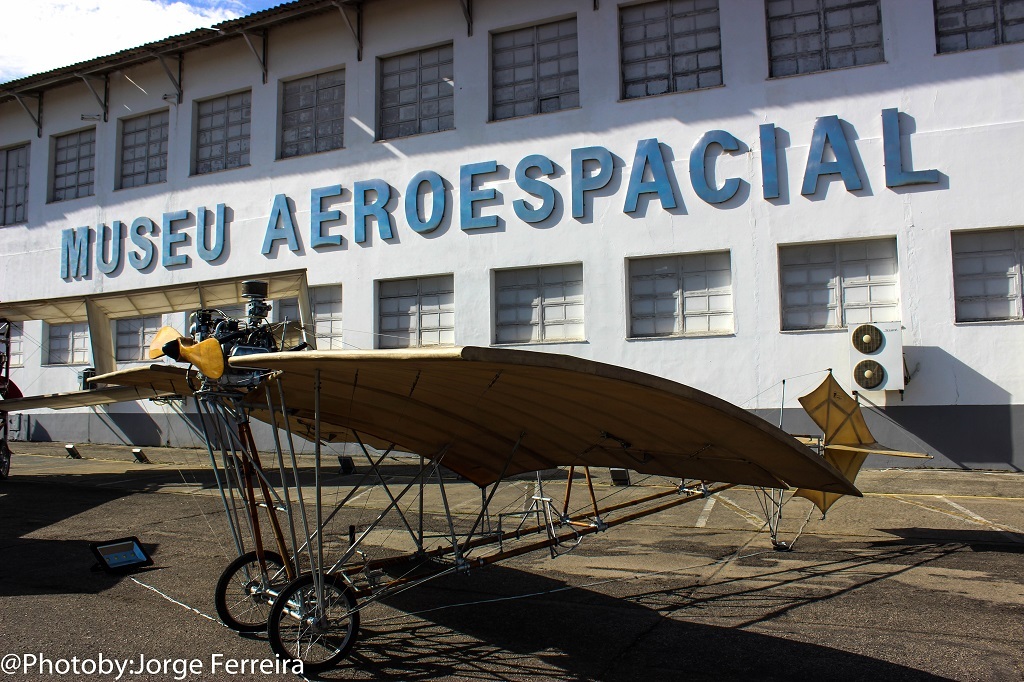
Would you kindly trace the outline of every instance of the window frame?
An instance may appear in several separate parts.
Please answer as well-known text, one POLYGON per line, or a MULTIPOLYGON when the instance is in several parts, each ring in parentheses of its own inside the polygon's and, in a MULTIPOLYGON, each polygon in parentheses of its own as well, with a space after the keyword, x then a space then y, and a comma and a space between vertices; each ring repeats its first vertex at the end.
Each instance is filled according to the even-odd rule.
POLYGON ((586 341, 585 284, 585 268, 581 261, 574 262, 493 270, 492 297, 494 312, 492 328, 492 344, 497 345, 519 345, 565 343, 577 343, 586 341), (512 304, 501 304, 501 291, 528 291, 532 289, 536 294, 528 305, 531 312, 530 321, 525 323, 516 319, 508 324, 500 320, 502 310, 521 310, 527 307, 517 301, 512 304), (514 328, 528 326, 533 330, 539 330, 540 338, 534 339, 532 334, 528 340, 500 340, 500 328, 514 328), (578 279, 562 279, 557 282, 546 282, 543 274, 559 269, 563 271, 567 268, 578 268, 578 279), (580 311, 579 318, 570 318, 564 314, 560 319, 556 317, 549 324, 547 312, 559 306, 564 309, 570 306, 578 306, 580 311), (570 324, 579 326, 580 332, 579 336, 565 336, 558 338, 548 338, 548 330, 558 327, 564 330, 570 324), (529 284, 517 282, 502 285, 498 277, 513 277, 528 273, 536 274, 529 284), (561 297, 548 297, 545 291, 552 286, 561 286, 561 297), (578 293, 570 301, 564 290, 571 286, 578 287, 578 293))
POLYGON ((579 72, 578 20, 576 14, 566 17, 551 19, 518 28, 493 31, 489 33, 489 122, 494 122, 581 108, 579 72), (533 55, 529 65, 532 69, 532 84, 534 91, 532 99, 515 99, 515 91, 527 84, 526 79, 520 80, 514 79, 506 84, 498 85, 498 72, 517 71, 528 64, 516 64, 515 60, 509 65, 498 68, 496 54, 517 53, 525 44, 496 48, 495 37, 526 31, 532 31, 531 47, 533 55), (542 39, 540 33, 543 28, 562 24, 572 21, 574 31, 571 35, 576 44, 575 52, 562 56, 560 46, 569 36, 556 35, 554 39, 542 39), (562 78, 575 77, 575 89, 564 89, 560 88, 553 94, 541 95, 542 80, 556 79, 561 84, 562 78), (496 100, 497 90, 512 89, 513 97, 510 101, 499 104, 496 100), (556 54, 554 58, 547 56, 542 60, 540 53, 542 45, 556 45, 556 54), (541 76, 541 64, 549 64, 553 62, 559 66, 554 75, 541 76), (575 60, 574 68, 562 73, 559 62, 570 56, 575 60), (515 113, 516 105, 528 103, 533 104, 533 111, 526 113, 515 113), (513 106, 511 115, 498 117, 495 112, 499 106, 513 106), (558 108, 545 111, 543 102, 558 100, 558 108), (562 98, 575 94, 575 103, 561 107, 562 98))
MULTIPOLYGON (((881 0, 845 0, 850 4, 843 6, 825 8, 825 0, 817 0, 818 32, 820 43, 821 68, 802 72, 799 67, 799 54, 810 54, 809 50, 793 53, 792 58, 797 59, 797 69, 794 73, 776 74, 772 52, 773 37, 771 28, 773 19, 777 21, 787 16, 783 15, 773 17, 770 12, 770 3, 775 0, 764 0, 768 79, 772 80, 860 67, 886 63, 885 50, 885 38, 881 0), (873 4, 877 11, 879 33, 877 43, 879 54, 879 60, 860 64, 856 63, 836 66, 829 66, 832 51, 828 44, 827 13, 854 9, 853 4, 858 4, 863 7, 873 4)), ((847 46, 839 46, 834 51, 838 53, 857 49, 852 42, 847 46)), ((797 41, 801 35, 809 35, 809 31, 801 32, 797 31, 791 34, 784 34, 797 41)), ((856 24, 852 23, 847 26, 852 32, 856 24)), ((867 44, 862 47, 872 47, 867 44)))
MULTIPOLYGON (((277 139, 277 159, 280 160, 320 154, 345 148, 345 136, 347 72, 344 65, 286 79, 279 80, 277 139), (324 122, 340 121, 341 125, 340 144, 322 150, 317 148, 320 137, 316 131, 321 122, 317 116, 319 108, 322 104, 319 100, 319 78, 340 72, 341 84, 327 87, 340 87, 341 95, 340 99, 341 113, 339 117, 328 119, 324 122), (286 142, 285 138, 286 130, 285 120, 288 115, 311 109, 313 113, 312 138, 297 138, 294 143, 286 142), (311 106, 301 107, 291 111, 286 111, 286 90, 289 85, 314 78, 314 102, 311 106), (286 144, 297 144, 307 139, 313 142, 313 151, 304 152, 286 153, 286 144)), ((331 134, 322 136, 328 138, 335 136, 331 134)), ((299 128, 302 124, 298 124, 294 127, 299 128)))
MULTIPOLYGON (((129 189, 167 182, 169 149, 170 110, 166 108, 118 119, 116 183, 115 190, 129 189), (125 126, 130 122, 136 121, 147 118, 145 153, 143 159, 135 158, 131 162, 145 161, 146 169, 144 173, 129 173, 129 178, 144 174, 146 181, 137 184, 125 185, 125 136, 130 135, 136 135, 144 131, 137 130, 126 133, 125 126), (149 136, 154 127, 151 123, 152 117, 162 115, 166 117, 161 126, 165 132, 162 138, 154 141, 149 136), (149 176, 155 171, 150 168, 151 159, 162 157, 162 167, 155 169, 162 174, 162 179, 154 180, 148 180, 149 176), (155 142, 160 143, 162 150, 160 154, 150 155, 150 147, 155 142)), ((130 147, 137 148, 144 145, 136 145, 130 147)))
POLYGON ((96 182, 96 168, 97 126, 91 126, 51 136, 50 142, 51 156, 49 179, 49 203, 57 203, 95 196, 96 182), (58 169, 64 164, 68 163, 67 159, 59 160, 61 141, 74 136, 79 138, 74 145, 76 152, 76 169, 73 173, 76 178, 74 186, 75 190, 75 196, 62 196, 58 199, 58 192, 64 192, 72 186, 57 187, 58 179, 69 177, 73 174, 69 172, 58 174, 58 169), (83 172, 87 172, 91 175, 88 183, 82 183, 77 179, 83 172), (83 133, 92 133, 92 140, 83 143, 80 138, 83 133), (91 145, 91 153, 83 157, 80 150, 86 145, 91 145), (80 168, 80 163, 83 158, 89 159, 89 167, 84 171, 80 168), (89 193, 79 193, 87 184, 89 193))
MULTIPOLYGON (((455 322, 456 307, 454 273, 441 273, 439 274, 378 280, 376 284, 376 348, 385 348, 452 347, 456 345, 455 336, 456 327, 455 322), (415 332, 416 343, 412 345, 392 345, 383 343, 388 338, 400 338, 388 332, 405 330, 387 328, 384 323, 385 313, 384 300, 408 298, 413 296, 409 293, 384 296, 384 285, 416 281, 415 328, 407 331, 415 332), (424 313, 423 297, 438 296, 449 293, 452 299, 448 309, 444 309, 440 303, 437 312, 440 321, 441 315, 451 312, 452 324, 429 329, 441 333, 451 330, 452 343, 423 344, 423 333, 426 328, 421 324, 424 313), (423 283, 428 280, 441 280, 446 279, 450 281, 449 288, 424 292, 423 283)), ((401 317, 410 313, 398 310, 396 305, 396 312, 386 314, 392 317, 401 317)), ((426 311, 428 315, 434 311, 426 311)))
MULTIPOLYGON (((0 227, 19 224, 27 222, 28 213, 30 175, 30 141, 0 148, 0 155, 2 155, 2 168, 0 168, 0 214, 0 227), (8 181, 11 171, 10 160, 12 152, 24 153, 24 168, 15 165, 14 172, 15 183, 12 188, 8 181), (9 188, 13 189, 15 199, 13 203, 8 203, 9 188), (8 222, 7 217, 8 210, 13 212, 13 219, 8 222), (18 209, 20 205, 23 217, 20 221, 18 218, 18 209), (19 187, 18 180, 19 176, 24 177, 24 182, 19 187), (23 201, 19 203, 17 199, 20 190, 23 201)), ((16 159, 15 163, 21 160, 16 159)))
POLYGON ((449 41, 430 46, 405 51, 395 54, 378 57, 376 67, 377 76, 375 113, 376 117, 376 141, 385 141, 405 138, 420 135, 455 130, 455 87, 454 64, 454 41, 449 41), (397 103, 385 104, 385 80, 391 76, 399 75, 399 93, 401 89, 401 73, 412 70, 399 68, 395 73, 384 73, 386 61, 417 55, 416 80, 416 132, 388 136, 384 134, 385 126, 397 126, 404 122, 397 119, 393 122, 386 122, 385 109, 398 109, 404 106, 409 106, 412 102, 400 102, 400 96, 397 103), (437 116, 421 118, 422 92, 424 86, 439 84, 445 81, 444 73, 450 73, 451 93, 446 97, 438 96, 428 100, 439 102, 437 116), (433 50, 441 50, 447 47, 451 50, 451 58, 448 62, 439 57, 436 63, 438 70, 438 79, 427 83, 420 80, 422 71, 435 65, 429 64, 423 65, 422 55, 433 50), (438 119, 438 127, 433 130, 423 130, 422 120, 438 119), (441 119, 451 116, 451 127, 441 128, 441 119), (443 112, 440 102, 451 101, 451 110, 443 112), (443 68, 450 63, 450 68, 443 68))
MULTIPOLYGON (((668 254, 660 254, 630 257, 626 259, 627 311, 627 338, 631 340, 642 340, 676 338, 699 338, 736 335, 736 315, 732 250, 727 248, 714 250, 668 254), (639 333, 635 328, 638 313, 636 311, 638 300, 654 300, 654 313, 638 319, 653 319, 656 327, 658 317, 657 304, 659 298, 656 284, 652 295, 634 294, 634 286, 641 276, 633 274, 633 265, 640 262, 652 262, 660 260, 673 260, 675 286, 671 295, 674 301, 673 322, 673 331, 668 333, 639 333), (706 317, 708 330, 686 331, 686 298, 721 296, 728 294, 730 305, 728 309, 711 309, 710 303, 702 310, 691 313, 688 317, 706 317), (708 272, 729 272, 729 286, 707 287, 708 272), (728 314, 731 318, 731 327, 727 329, 711 329, 711 318, 728 314), (728 259, 728 267, 708 270, 707 257, 723 255, 728 259), (688 275, 705 277, 704 289, 687 290, 685 280, 688 275), (706 260, 703 270, 686 270, 686 259, 700 256, 706 260)), ((662 279, 653 274, 645 277, 653 282, 662 279)))
MULTIPOLYGON (((673 20, 677 17, 671 11, 672 5, 670 0, 651 0, 647 2, 622 5, 618 8, 617 23, 619 86, 619 101, 640 100, 651 97, 699 91, 724 86, 723 52, 722 47, 720 2, 716 0, 714 13, 718 19, 714 32, 717 37, 717 46, 708 46, 700 47, 700 35, 711 33, 710 29, 695 30, 689 33, 677 34, 672 31, 673 20), (647 64, 647 57, 642 61, 637 60, 627 65, 625 61, 625 52, 627 48, 647 44, 643 42, 635 42, 627 45, 624 39, 625 27, 623 23, 623 15, 626 11, 657 4, 666 4, 666 34, 669 46, 666 54, 669 64, 667 75, 668 88, 663 92, 629 95, 626 74, 627 66, 640 63, 647 64), (674 65, 677 59, 692 56, 697 60, 697 69, 693 70, 676 72, 674 65), (717 52, 717 68, 701 68, 700 63, 700 54, 717 52), (694 36, 694 50, 675 50, 676 39, 694 36), (694 75, 698 81, 696 87, 680 89, 676 87, 676 79, 694 75), (712 73, 717 70, 719 83, 704 85, 700 85, 700 75, 704 73, 712 73)), ((684 17, 695 17, 712 13, 706 10, 680 15, 684 17)), ((641 24, 646 26, 648 22, 641 24)))
MULTIPOLYGON (((780 328, 781 332, 826 332, 846 329, 850 323, 847 319, 847 311, 861 309, 873 310, 891 306, 894 313, 891 320, 877 320, 872 317, 871 322, 885 322, 901 320, 902 302, 898 238, 894 235, 859 239, 781 244, 777 246, 780 328), (830 262, 820 261, 805 261, 799 265, 790 264, 790 268, 823 269, 827 266, 832 268, 830 282, 825 287, 826 291, 834 292, 834 303, 825 304, 826 311, 835 309, 836 324, 820 326, 787 326, 787 308, 814 309, 810 303, 802 306, 786 305, 787 294, 797 287, 785 283, 787 265, 783 263, 783 253, 788 250, 821 248, 828 247, 832 249, 832 258, 830 262), (873 275, 867 274, 868 279, 850 277, 852 283, 845 287, 842 264, 883 260, 878 258, 852 259, 842 260, 839 248, 863 245, 868 249, 871 242, 877 243, 888 242, 892 244, 893 274, 888 278, 870 279, 873 275), (889 303, 879 302, 877 306, 870 300, 870 288, 876 286, 892 286, 896 298, 889 303), (866 288, 869 292, 867 304, 845 302, 846 292, 866 288)), ((814 282, 801 288, 809 292, 820 289, 814 282)))
POLYGON ((20 368, 24 367, 24 326, 22 322, 8 321, 7 323, 10 328, 10 344, 7 349, 10 368, 20 368))
MULTIPOLYGON (((1024 323, 1024 227, 1011 227, 994 229, 952 231, 950 240, 954 312, 954 324, 1024 323), (995 295, 969 296, 960 295, 958 291, 963 285, 958 285, 958 279, 963 276, 957 273, 958 254, 963 258, 974 257, 984 254, 997 258, 999 253, 1007 253, 1007 250, 985 250, 958 253, 955 242, 958 238, 979 237, 983 238, 987 235, 996 235, 1005 232, 1012 233, 1013 247, 1009 251, 1013 260, 1011 270, 1007 279, 1013 280, 1016 296, 1007 297, 1015 309, 1015 316, 1006 317, 960 318, 960 302, 986 301, 997 300, 995 295)), ((966 281, 996 278, 970 277, 966 281)))
POLYGON ((79 323, 46 324, 46 356, 44 366, 74 366, 89 365, 91 356, 91 340, 87 322, 77 322, 79 323), (68 328, 67 336, 68 344, 67 352, 68 356, 67 361, 56 361, 53 357, 53 351, 54 328, 68 328), (84 347, 78 348, 75 344, 76 339, 83 340, 84 347), (79 352, 84 355, 84 359, 76 361, 75 352, 79 352))
MULTIPOLYGON (((966 45, 962 48, 942 50, 942 38, 954 35, 963 34, 965 43, 969 43, 971 32, 966 23, 966 12, 979 10, 985 8, 979 6, 968 8, 948 8, 940 9, 937 5, 937 1, 933 0, 932 4, 934 20, 934 31, 936 55, 956 54, 1006 45, 1018 44, 1024 42, 1024 17, 1006 20, 1003 6, 1004 0, 991 0, 991 5, 993 12, 993 22, 991 26, 995 31, 995 42, 990 44, 975 46, 966 45), (940 35, 940 14, 947 16, 957 13, 958 11, 964 14, 965 23, 962 31, 947 31, 945 36, 940 35), (1007 27, 1017 27, 1021 27, 1021 38, 1016 40, 1006 40, 1007 27)), ((976 3, 980 0, 970 0, 976 3)))
POLYGON ((149 345, 155 335, 163 325, 163 318, 161 314, 123 318, 113 320, 114 328, 114 355, 116 364, 149 362, 148 353, 149 345), (121 338, 132 334, 137 335, 136 344, 122 346, 121 338), (122 331, 122 323, 139 323, 139 328, 132 330, 122 331), (133 351, 138 351, 138 357, 121 357, 122 349, 133 351), (154 326, 146 326, 149 322, 154 326))
MULTIPOLYGON (((252 118, 252 88, 246 88, 193 101, 192 131, 191 176, 207 175, 251 166, 252 118), (205 131, 200 128, 201 118, 207 114, 200 113, 203 106, 219 100, 225 100, 224 123, 223 154, 218 157, 224 159, 224 167, 200 171, 200 163, 214 160, 213 155, 208 159, 200 159, 201 148, 214 146, 218 143, 212 140, 208 143, 200 143, 200 135, 205 131), (228 166, 227 160, 230 154, 228 148, 230 140, 227 134, 227 130, 230 124, 231 97, 248 94, 248 104, 236 108, 248 110, 248 118, 237 123, 244 128, 248 124, 248 129, 245 135, 234 138, 240 141, 238 154, 246 156, 246 162, 228 166), (245 150, 240 149, 244 146, 245 150)), ((219 128, 209 128, 211 133, 219 128)), ((221 112, 210 112, 211 116, 221 112)))

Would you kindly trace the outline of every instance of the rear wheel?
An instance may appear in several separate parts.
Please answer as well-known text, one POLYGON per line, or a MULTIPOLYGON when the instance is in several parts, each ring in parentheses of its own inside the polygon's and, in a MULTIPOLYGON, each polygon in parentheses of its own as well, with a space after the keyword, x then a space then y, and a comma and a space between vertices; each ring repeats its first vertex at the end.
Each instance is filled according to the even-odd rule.
POLYGON ((10 469, 11 457, 11 452, 6 440, 0 440, 0 480, 5 479, 8 477, 10 469))
POLYGON ((217 583, 215 593, 215 603, 218 614, 225 625, 238 632, 254 632, 266 630, 268 619, 274 599, 288 582, 284 562, 279 554, 272 552, 264 552, 266 574, 262 570, 255 551, 250 551, 238 557, 227 566, 217 583))
POLYGON ((272 650, 282 658, 301 661, 305 673, 317 673, 334 667, 345 658, 353 645, 359 628, 359 614, 352 588, 339 575, 325 575, 323 579, 323 599, 318 601, 313 575, 307 573, 287 585, 274 603, 268 623, 268 634, 272 650))

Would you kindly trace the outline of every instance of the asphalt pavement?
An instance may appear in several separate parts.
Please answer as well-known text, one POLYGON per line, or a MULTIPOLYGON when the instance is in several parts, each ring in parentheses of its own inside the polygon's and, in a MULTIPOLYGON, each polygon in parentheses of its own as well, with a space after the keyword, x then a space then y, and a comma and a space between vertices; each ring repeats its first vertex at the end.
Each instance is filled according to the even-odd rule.
MULTIPOLYGON (((364 610, 359 638, 350 659, 323 679, 786 680, 1023 680, 1024 661, 1024 473, 894 469, 863 472, 857 482, 865 497, 841 499, 824 518, 804 499, 793 499, 785 507, 780 538, 793 545, 788 553, 772 549, 755 493, 740 487, 584 538, 575 548, 563 547, 554 559, 545 550, 433 581, 364 610)), ((4 680, 98 679, 120 680, 296 680, 273 655, 263 634, 242 637, 217 622, 212 587, 234 552, 206 451, 146 448, 149 464, 136 463, 129 448, 79 445, 82 460, 66 459, 63 444, 15 443, 11 477, 0 483, 0 620, 4 680), (138 536, 154 558, 154 567, 124 577, 95 570, 88 544, 128 535, 138 536)), ((380 485, 367 487, 328 544, 332 551, 343 545, 347 524, 362 529, 388 499, 380 485)), ((665 489, 666 480, 634 477, 632 487, 613 486, 606 472, 595 472, 598 497, 611 503, 665 489)), ((478 487, 450 476, 445 479, 448 501, 457 517, 471 519, 481 497, 478 487)), ((343 477, 335 460, 325 460, 323 497, 329 506, 343 498, 366 470, 343 477)), ((495 497, 504 509, 518 509, 538 491, 536 480, 521 476, 495 497)), ((399 457, 385 466, 385 480, 396 489, 416 475, 417 462, 399 457)), ((561 503, 565 472, 548 472, 542 482, 546 494, 561 503)), ((400 546, 401 528, 390 526, 374 536, 382 551, 400 546)), ((425 498, 425 515, 439 527, 440 497, 425 498)), ((302 454, 303 480, 312 481, 311 457, 302 454)))

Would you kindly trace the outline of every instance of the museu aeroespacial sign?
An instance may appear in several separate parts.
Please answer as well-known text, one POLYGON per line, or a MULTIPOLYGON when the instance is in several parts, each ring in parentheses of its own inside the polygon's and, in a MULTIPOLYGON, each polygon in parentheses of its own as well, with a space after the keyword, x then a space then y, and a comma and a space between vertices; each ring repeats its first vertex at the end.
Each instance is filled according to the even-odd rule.
MULTIPOLYGON (((146 215, 135 218, 126 230, 122 221, 62 230, 60 276, 67 280, 90 276, 93 265, 103 275, 114 276, 126 265, 146 273, 159 265, 167 270, 190 266, 193 256, 213 264, 224 260, 229 228, 224 204, 218 204, 211 210, 204 206, 163 213, 158 221, 146 215), (194 225, 194 240, 183 230, 194 225)), ((358 180, 351 185, 351 207, 346 226, 354 243, 367 244, 372 219, 382 240, 393 239, 403 228, 422 235, 436 231, 446 216, 464 232, 498 227, 500 218, 492 212, 499 195, 488 184, 499 172, 497 160, 463 164, 459 170, 457 198, 444 177, 432 170, 417 172, 400 192, 385 179, 358 180)), ((297 200, 282 194, 273 195, 260 253, 271 259, 280 247, 303 255, 303 233, 314 251, 341 246, 347 238, 333 230, 341 230, 342 210, 324 208, 342 198, 343 186, 337 184, 309 190, 309 224, 299 225, 292 207, 297 200)), ((818 117, 813 127, 801 187, 801 195, 814 195, 821 176, 839 176, 848 192, 860 190, 864 184, 854 156, 854 148, 837 115, 818 117)), ((653 137, 637 141, 621 207, 624 214, 636 214, 641 196, 650 195, 665 210, 675 210, 681 201, 677 180, 664 152, 672 148, 653 137)), ((688 182, 699 199, 712 205, 731 201, 748 180, 731 176, 718 185, 713 168, 718 155, 747 153, 746 145, 726 130, 710 130, 700 137, 689 152, 688 182)), ((556 173, 555 161, 544 154, 531 154, 520 159, 514 169, 515 184, 530 197, 511 201, 515 216, 528 225, 549 222, 557 204, 566 201, 551 180, 556 173)), ((602 146, 572 148, 569 153, 569 204, 572 219, 584 220, 597 197, 592 195, 606 188, 623 166, 615 164, 612 151, 602 146)), ((937 169, 915 170, 905 168, 900 143, 899 111, 895 108, 882 110, 885 184, 888 188, 939 183, 940 173, 937 169)), ((759 127, 761 194, 765 200, 779 199, 784 165, 779 163, 775 124, 767 123, 759 127)), ((615 201, 614 197, 601 196, 600 201, 615 201)))

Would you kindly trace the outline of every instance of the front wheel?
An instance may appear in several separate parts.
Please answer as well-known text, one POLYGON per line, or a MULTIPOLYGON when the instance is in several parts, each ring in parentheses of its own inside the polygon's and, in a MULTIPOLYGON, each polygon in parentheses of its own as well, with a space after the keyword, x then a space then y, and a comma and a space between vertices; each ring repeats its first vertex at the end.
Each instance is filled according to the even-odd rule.
POLYGON ((266 574, 262 570, 255 551, 250 551, 238 557, 227 566, 217 583, 215 593, 215 603, 218 614, 225 625, 238 632, 254 632, 266 630, 269 614, 275 597, 287 583, 287 579, 284 562, 279 554, 272 552, 264 552, 266 574))
POLYGON ((359 627, 359 614, 352 588, 339 575, 323 575, 323 599, 318 601, 313 574, 306 574, 289 583, 278 596, 271 610, 268 623, 268 633, 272 650, 283 659, 302 661, 305 673, 316 673, 332 668, 345 658, 354 643, 359 627))

